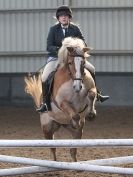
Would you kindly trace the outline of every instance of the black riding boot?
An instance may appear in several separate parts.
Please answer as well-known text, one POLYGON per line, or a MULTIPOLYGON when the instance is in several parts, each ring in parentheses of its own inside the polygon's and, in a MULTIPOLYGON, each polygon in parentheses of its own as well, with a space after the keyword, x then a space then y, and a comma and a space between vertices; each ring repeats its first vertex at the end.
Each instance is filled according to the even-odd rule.
POLYGON ((50 94, 49 85, 47 82, 42 82, 42 96, 43 102, 40 107, 41 108, 36 109, 37 112, 46 112, 51 110, 50 98, 50 94))
MULTIPOLYGON (((108 98, 109 100, 109 96, 105 96, 101 95, 100 91, 97 89, 97 101, 103 102, 107 100, 108 98)), ((92 77, 94 80, 96 86, 96 82, 95 73, 90 72, 92 76, 92 77)))

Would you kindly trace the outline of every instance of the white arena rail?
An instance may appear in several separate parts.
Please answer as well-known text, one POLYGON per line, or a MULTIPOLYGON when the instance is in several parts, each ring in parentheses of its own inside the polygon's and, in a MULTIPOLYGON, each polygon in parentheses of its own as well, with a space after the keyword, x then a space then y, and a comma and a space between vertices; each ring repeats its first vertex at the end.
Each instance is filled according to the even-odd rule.
MULTIPOLYGON (((0 176, 10 176, 15 175, 41 172, 45 172, 59 170, 84 170, 90 172, 114 173, 120 174, 124 174, 133 175, 133 168, 129 168, 115 167, 109 165, 132 164, 133 162, 133 156, 121 157, 112 158, 106 159, 93 160, 69 163, 67 162, 58 162, 47 160, 31 159, 33 158, 18 157, 2 155, 0 155, 0 162, 16 163, 29 165, 33 165, 29 167, 24 167, 8 169, 0 169, 0 176)), ((111 147, 133 147, 133 139, 84 139, 80 140, 0 140, 0 148, 7 147, 5 148, 22 147, 98 147, 111 147)))

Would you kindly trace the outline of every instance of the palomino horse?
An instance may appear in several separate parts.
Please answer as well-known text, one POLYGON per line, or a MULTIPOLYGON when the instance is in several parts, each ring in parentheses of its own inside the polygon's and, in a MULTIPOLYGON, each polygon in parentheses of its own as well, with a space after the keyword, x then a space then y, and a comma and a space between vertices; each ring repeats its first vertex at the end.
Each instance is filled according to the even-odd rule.
MULTIPOLYGON (((70 38, 65 38, 59 51, 58 56, 58 67, 56 72, 54 76, 53 87, 51 95, 51 104, 52 110, 44 113, 40 113, 40 117, 41 125, 44 135, 46 139, 53 139, 54 133, 62 126, 69 130, 71 134, 74 139, 81 139, 82 135, 83 128, 85 123, 85 118, 86 114, 90 116, 96 116, 95 103, 97 94, 95 84, 92 78, 90 73, 85 68, 86 56, 88 56, 89 48, 86 48, 84 42, 80 39, 74 38, 68 37, 70 38)), ((41 103, 41 93, 42 95, 41 86, 41 79, 40 75, 39 77, 30 77, 25 79, 26 85, 26 90, 33 98, 37 107, 39 107, 41 103)), ((70 153, 73 161, 77 161, 77 148, 71 148, 70 153)), ((56 160, 56 148, 51 148, 52 155, 54 160, 56 160)))

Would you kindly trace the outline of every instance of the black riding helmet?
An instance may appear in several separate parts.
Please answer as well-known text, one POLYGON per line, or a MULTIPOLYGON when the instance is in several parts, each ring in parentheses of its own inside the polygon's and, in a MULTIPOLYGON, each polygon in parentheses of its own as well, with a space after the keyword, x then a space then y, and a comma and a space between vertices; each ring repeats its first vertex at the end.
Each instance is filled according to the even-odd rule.
POLYGON ((67 5, 63 5, 59 7, 58 8, 56 12, 56 18, 58 19, 60 15, 68 15, 71 19, 72 17, 72 11, 67 5))

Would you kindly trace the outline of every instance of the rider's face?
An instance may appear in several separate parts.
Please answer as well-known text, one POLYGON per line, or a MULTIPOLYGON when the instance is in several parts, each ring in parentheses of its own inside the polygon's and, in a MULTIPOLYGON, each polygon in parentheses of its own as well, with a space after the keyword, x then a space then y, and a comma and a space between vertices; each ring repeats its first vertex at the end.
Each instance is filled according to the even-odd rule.
POLYGON ((58 19, 60 23, 64 26, 69 24, 70 20, 69 16, 67 15, 60 15, 58 19))

